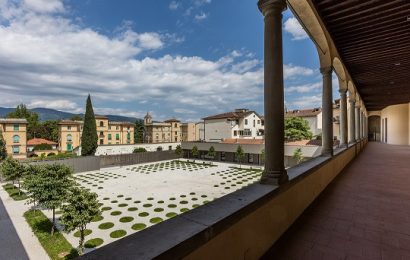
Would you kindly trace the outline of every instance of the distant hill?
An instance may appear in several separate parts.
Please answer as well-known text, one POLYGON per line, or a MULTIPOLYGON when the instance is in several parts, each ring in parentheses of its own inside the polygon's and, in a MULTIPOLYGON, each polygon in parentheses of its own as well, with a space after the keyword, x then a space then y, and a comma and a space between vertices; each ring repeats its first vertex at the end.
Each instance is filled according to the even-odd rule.
MULTIPOLYGON (((44 108, 34 108, 29 110, 35 112, 39 115, 39 120, 41 121, 54 120, 58 120, 69 119, 77 115, 83 116, 83 114, 76 114, 52 109, 44 108)), ((136 120, 142 120, 137 118, 132 117, 128 117, 116 115, 106 115, 109 119, 111 121, 119 121, 130 122, 135 123, 136 120)), ((9 113, 15 110, 14 108, 6 108, 0 107, 0 117, 4 117, 9 113)))

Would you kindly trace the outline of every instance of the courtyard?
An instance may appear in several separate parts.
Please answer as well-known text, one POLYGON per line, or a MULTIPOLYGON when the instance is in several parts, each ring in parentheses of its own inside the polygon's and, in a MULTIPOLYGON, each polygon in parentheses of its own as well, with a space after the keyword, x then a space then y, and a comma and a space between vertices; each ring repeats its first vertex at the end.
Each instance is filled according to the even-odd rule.
MULTIPOLYGON (((93 220, 87 227, 85 243, 86 252, 98 247, 139 231, 200 206, 259 180, 262 169, 245 166, 240 167, 236 164, 218 163, 212 163, 200 161, 173 160, 168 161, 102 169, 98 171, 93 171, 75 174, 74 177, 78 185, 98 194, 98 199, 101 206, 102 216, 93 220)), ((69 234, 62 232, 68 240, 75 248, 78 244, 78 233, 73 232, 69 234)), ((42 211, 51 219, 51 211, 42 211)), ((62 213, 57 211, 57 218, 62 213)))

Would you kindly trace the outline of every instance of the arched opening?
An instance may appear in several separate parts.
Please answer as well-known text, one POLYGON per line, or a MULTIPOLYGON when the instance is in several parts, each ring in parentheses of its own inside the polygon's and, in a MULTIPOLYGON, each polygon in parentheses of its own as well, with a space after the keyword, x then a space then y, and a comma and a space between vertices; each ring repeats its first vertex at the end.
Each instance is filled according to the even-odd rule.
POLYGON ((371 141, 375 141, 380 142, 381 140, 381 134, 380 136, 381 130, 381 117, 377 115, 373 115, 368 118, 368 140, 371 141))

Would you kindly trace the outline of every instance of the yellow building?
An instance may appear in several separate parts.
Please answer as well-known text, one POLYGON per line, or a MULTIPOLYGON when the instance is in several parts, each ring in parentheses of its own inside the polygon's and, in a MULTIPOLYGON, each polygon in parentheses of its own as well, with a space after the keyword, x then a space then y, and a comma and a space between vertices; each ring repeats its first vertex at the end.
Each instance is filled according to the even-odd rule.
POLYGON ((181 123, 181 121, 174 118, 167 120, 163 122, 153 121, 151 116, 148 112, 144 119, 144 133, 145 131, 144 140, 145 143, 160 143, 171 142, 192 141, 196 141, 195 135, 196 129, 196 125, 193 123, 181 123))
POLYGON ((2 133, 4 141, 5 139, 7 153, 14 158, 18 159, 22 159, 27 157, 27 148, 26 144, 27 140, 27 119, 18 119, 10 118, 4 119, 0 118, 0 130, 2 133))
MULTIPOLYGON (((96 127, 99 145, 124 144, 134 144, 134 124, 127 122, 110 122, 106 116, 95 115, 96 123, 96 127)), ((81 138, 83 127, 83 121, 62 120, 59 124, 58 131, 59 129, 59 146, 60 152, 70 152, 77 148, 81 145, 81 138)))

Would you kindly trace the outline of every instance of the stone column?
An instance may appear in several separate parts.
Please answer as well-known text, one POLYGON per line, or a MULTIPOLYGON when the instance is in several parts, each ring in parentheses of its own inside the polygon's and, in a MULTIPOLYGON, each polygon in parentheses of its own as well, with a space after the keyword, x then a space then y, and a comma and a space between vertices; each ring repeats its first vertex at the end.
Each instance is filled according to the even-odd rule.
POLYGON ((352 144, 356 142, 355 133, 355 98, 349 95, 350 110, 349 111, 350 115, 349 130, 349 144, 352 144))
POLYGON ((283 70, 282 30, 282 13, 286 8, 286 0, 259 0, 258 6, 264 17, 265 26, 264 27, 264 106, 265 124, 265 168, 261 179, 261 183, 278 185, 287 181, 288 179, 284 164, 284 93, 283 70))
POLYGON ((320 71, 322 73, 323 79, 322 102, 322 155, 329 156, 333 156, 333 104, 332 99, 333 101, 332 94, 332 67, 327 67, 325 68, 321 68, 320 71))
POLYGON ((343 147, 347 147, 348 139, 348 134, 347 105, 347 95, 346 97, 347 90, 340 89, 339 91, 340 95, 340 139, 340 146, 343 147))
POLYGON ((360 105, 356 104, 355 111, 355 138, 356 142, 360 141, 360 105))

